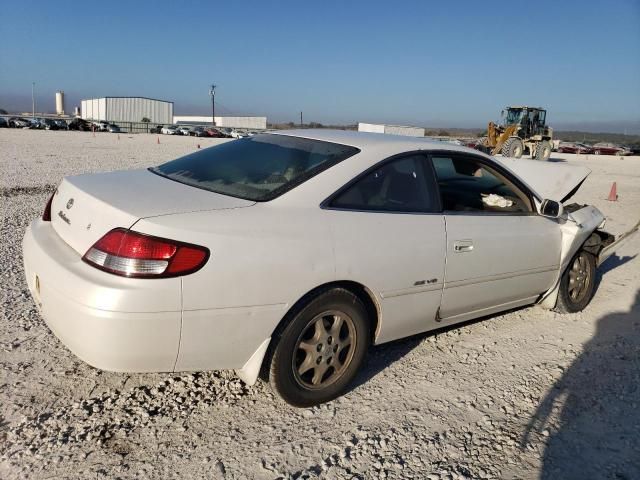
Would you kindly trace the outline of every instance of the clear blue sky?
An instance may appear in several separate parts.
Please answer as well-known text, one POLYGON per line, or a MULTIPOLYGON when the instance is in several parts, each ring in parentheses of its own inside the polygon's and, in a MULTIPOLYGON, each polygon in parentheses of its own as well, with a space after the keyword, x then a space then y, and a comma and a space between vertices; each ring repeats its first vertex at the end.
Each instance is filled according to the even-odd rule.
POLYGON ((54 91, 65 90, 68 107, 83 98, 105 96, 144 96, 175 101, 175 113, 209 113, 208 84, 217 83, 220 113, 265 114, 273 121, 297 121, 301 109, 306 120, 325 123, 367 121, 434 126, 480 126, 497 117, 506 104, 534 104, 548 107, 551 124, 599 130, 640 131, 640 0, 468 2, 341 1, 243 2, 223 1, 46 1, 18 0, 0 3, 0 108, 31 110, 31 83, 35 80, 39 110, 54 110, 54 91))

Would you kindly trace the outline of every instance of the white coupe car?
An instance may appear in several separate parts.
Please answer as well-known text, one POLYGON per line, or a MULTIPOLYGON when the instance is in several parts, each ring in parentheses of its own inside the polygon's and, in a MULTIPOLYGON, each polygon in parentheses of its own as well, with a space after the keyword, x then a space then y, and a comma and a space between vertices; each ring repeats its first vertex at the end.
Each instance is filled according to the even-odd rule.
POLYGON ((178 135, 178 126, 174 125, 166 125, 168 126, 163 126, 161 129, 161 133, 167 135, 178 135))
POLYGON ((77 356, 99 369, 127 372, 156 372, 232 369, 250 385, 263 373, 286 402, 305 407, 330 400, 345 392, 363 362, 369 345, 382 343, 516 307, 535 304, 569 313, 584 309, 593 295, 596 266, 614 250, 613 237, 599 229, 605 220, 594 206, 563 205, 590 172, 585 168, 520 159, 496 159, 464 147, 408 137, 325 130, 301 130, 262 134, 204 149, 154 168, 66 177, 58 187, 42 215, 27 228, 23 243, 26 280, 34 299, 51 330, 77 356))

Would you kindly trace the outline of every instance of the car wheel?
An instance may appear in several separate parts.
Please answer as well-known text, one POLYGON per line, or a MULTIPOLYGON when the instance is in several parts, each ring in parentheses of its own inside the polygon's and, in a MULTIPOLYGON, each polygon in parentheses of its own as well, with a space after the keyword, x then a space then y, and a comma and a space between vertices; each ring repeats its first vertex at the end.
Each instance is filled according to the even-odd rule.
POLYGON ((599 150, 595 150, 594 153, 596 155, 600 155, 601 153, 601 151, 599 150))
POLYGON ((596 268, 595 257, 590 253, 581 249, 573 258, 561 278, 556 310, 562 313, 573 313, 583 310, 589 303, 595 291, 595 276, 596 268))
POLYGON ((309 407, 332 400, 344 393, 356 374, 364 360, 370 341, 370 332, 367 310, 358 297, 344 289, 338 288, 321 292, 306 301, 278 335, 270 362, 269 379, 271 385, 284 401, 296 407, 309 407))
POLYGON ((524 150, 524 145, 521 139, 517 137, 510 137, 503 145, 501 151, 502 155, 506 157, 517 158, 521 158, 524 150))
POLYGON ((540 160, 544 161, 548 160, 551 154, 552 148, 551 143, 547 141, 543 141, 538 144, 536 151, 536 155, 535 156, 536 160, 540 160))

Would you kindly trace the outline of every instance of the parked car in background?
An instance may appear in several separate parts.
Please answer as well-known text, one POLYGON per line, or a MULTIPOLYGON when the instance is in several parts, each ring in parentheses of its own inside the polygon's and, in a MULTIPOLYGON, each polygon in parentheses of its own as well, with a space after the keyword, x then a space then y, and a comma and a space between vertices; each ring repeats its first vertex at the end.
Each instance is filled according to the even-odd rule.
POLYGON ((54 124, 56 125, 59 130, 67 130, 69 129, 68 125, 66 121, 61 119, 55 119, 57 120, 53 120, 54 124))
POLYGON ((239 139, 244 138, 248 138, 249 136, 248 132, 246 131, 235 130, 233 134, 231 135, 235 138, 239 139))
POLYGON ((68 129, 70 130, 83 131, 91 131, 91 124, 87 121, 81 118, 77 117, 76 116, 68 125, 68 129))
POLYGON ((108 131, 111 133, 121 133, 121 130, 118 125, 114 124, 110 124, 108 127, 108 131))
POLYGON ((561 142, 556 150, 560 153, 585 154, 589 154, 593 153, 593 149, 585 144, 569 142, 561 142))
POLYGON ((631 151, 625 147, 610 143, 603 143, 597 143, 592 146, 593 153, 597 155, 616 155, 620 156, 627 155, 631 155, 631 151))
POLYGON ((0 117, 0 128, 7 128, 9 127, 7 119, 4 117, 0 117))
POLYGON ((613 236, 599 229, 605 218, 594 206, 567 203, 591 171, 585 167, 511 158, 495 158, 462 147, 410 137, 329 130, 293 130, 259 135, 203 149, 154 168, 65 177, 49 200, 41 218, 34 220, 24 233, 23 250, 25 281, 51 331, 75 354, 97 368, 122 372, 185 371, 232 369, 248 384, 253 384, 262 369, 276 392, 290 404, 307 407, 328 401, 344 393, 355 378, 371 344, 379 344, 535 303, 564 313, 580 311, 588 305, 596 287, 596 266, 614 252, 613 236))
POLYGON ((196 126, 189 129, 189 136, 202 137, 208 137, 209 135, 207 131, 204 127, 200 126, 196 126))
POLYGON ((224 136, 222 137, 230 138, 232 137, 232 133, 233 129, 227 127, 223 127, 221 128, 217 128, 217 130, 224 136))
POLYGON ((218 129, 212 127, 208 127, 206 130, 208 134, 208 136, 216 138, 227 138, 227 136, 218 129))
POLYGON ((166 125, 168 126, 163 126, 161 129, 161 133, 167 135, 178 135, 178 127, 175 125, 166 125))
POLYGON ((177 131, 178 134, 181 135, 185 136, 189 136, 190 134, 191 127, 189 126, 178 126, 177 131))
POLYGON ((149 129, 149 133, 156 134, 161 134, 162 132, 163 125, 157 125, 149 129))
POLYGON ((32 124, 30 120, 20 117, 11 117, 8 121, 8 123, 9 127, 14 128, 27 128, 31 127, 32 124))
POLYGON ((38 128, 48 130, 59 130, 59 128, 54 119, 44 118, 40 119, 39 120, 38 128))
POLYGON ((109 123, 105 121, 93 121, 91 124, 93 127, 95 131, 99 131, 104 132, 108 131, 109 125, 109 123))

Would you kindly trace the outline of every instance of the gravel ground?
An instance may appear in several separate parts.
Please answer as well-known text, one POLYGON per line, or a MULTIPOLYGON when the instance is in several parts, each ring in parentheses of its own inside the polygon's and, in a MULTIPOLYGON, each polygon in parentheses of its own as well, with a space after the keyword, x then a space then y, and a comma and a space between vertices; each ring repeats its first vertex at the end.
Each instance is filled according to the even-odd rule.
MULTIPOLYGON (((535 307, 520 309, 433 334, 418 336, 371 349, 368 364, 347 396, 313 409, 294 409, 279 403, 265 383, 248 387, 228 372, 129 375, 97 371, 77 359, 59 343, 38 315, 22 276, 21 239, 26 225, 41 213, 49 194, 65 174, 133 168, 157 164, 219 140, 161 136, 126 135, 10 130, 0 130, 1 245, 2 305, 0 312, 0 477, 8 479, 43 478, 205 478, 209 479, 348 478, 484 479, 489 478, 640 479, 640 259, 640 235, 636 235, 599 269, 597 294, 584 313, 561 315, 535 307)), ((594 170, 574 200, 596 205, 607 215, 609 232, 620 234, 640 219, 640 159, 554 154, 552 161, 586 165, 594 170), (619 202, 605 201, 613 181, 617 181, 619 202)))

